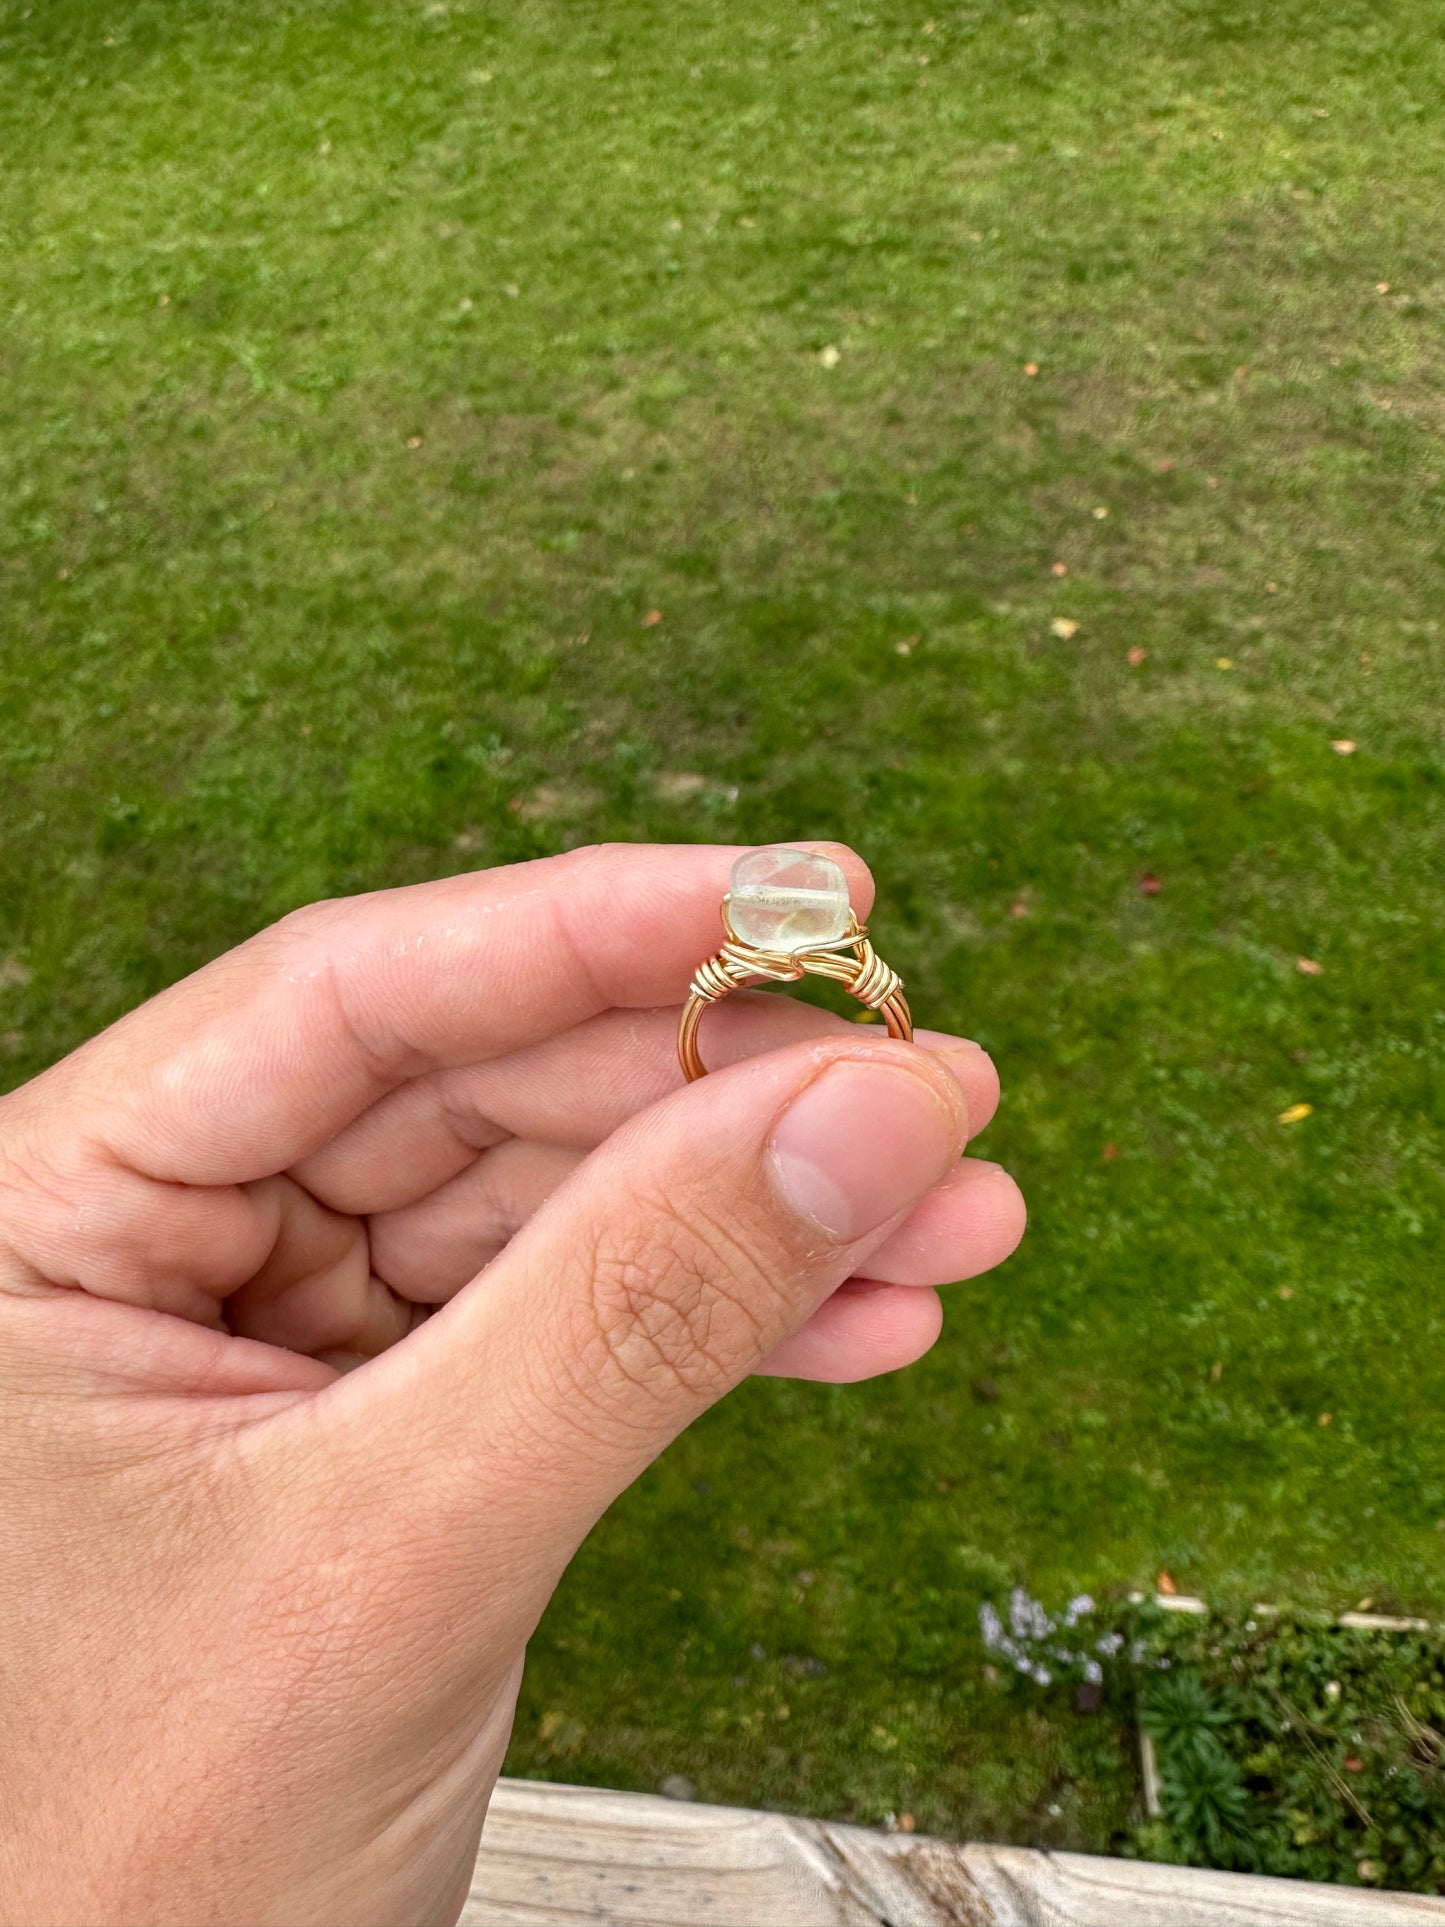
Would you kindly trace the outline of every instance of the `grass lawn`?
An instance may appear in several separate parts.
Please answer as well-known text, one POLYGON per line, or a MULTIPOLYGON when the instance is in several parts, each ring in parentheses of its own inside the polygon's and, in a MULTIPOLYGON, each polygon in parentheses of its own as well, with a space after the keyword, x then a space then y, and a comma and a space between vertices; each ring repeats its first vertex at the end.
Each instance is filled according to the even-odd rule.
POLYGON ((512 1769, 644 1789, 684 1773, 704 1797, 1103 1850, 1133 1797, 1119 1729, 986 1678, 976 1609, 1017 1579, 1048 1600, 1174 1579, 1209 1595, 1439 1611, 1445 1559, 1445 1316, 1437 1235, 1445 1111, 1441 406, 1444 12, 1426 0, 1062 0, 1053 7, 915 0, 520 0, 518 5, 177 0, 0 0, 0 1080, 17 1082, 162 985, 299 902, 608 839, 852 839, 881 878, 875 928, 922 1021, 966 1029, 996 1054, 1006 1102, 979 1148, 1017 1173, 1033 1206, 1029 1238, 1005 1271, 951 1291, 945 1339, 920 1369, 859 1389, 756 1382, 695 1428, 613 1512, 577 1561, 535 1643, 512 1769))

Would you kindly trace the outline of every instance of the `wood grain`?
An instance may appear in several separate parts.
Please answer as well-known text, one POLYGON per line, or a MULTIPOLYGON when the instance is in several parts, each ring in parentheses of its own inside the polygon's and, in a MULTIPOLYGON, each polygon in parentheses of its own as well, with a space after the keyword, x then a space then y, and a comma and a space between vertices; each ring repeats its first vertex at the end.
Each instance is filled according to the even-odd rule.
POLYGON ((1005 1847, 962 1845, 747 1810, 675 1802, 650 1796, 505 1780, 496 1790, 461 1927, 765 1927, 1427 1927, 1445 1927, 1445 1900, 1005 1847))

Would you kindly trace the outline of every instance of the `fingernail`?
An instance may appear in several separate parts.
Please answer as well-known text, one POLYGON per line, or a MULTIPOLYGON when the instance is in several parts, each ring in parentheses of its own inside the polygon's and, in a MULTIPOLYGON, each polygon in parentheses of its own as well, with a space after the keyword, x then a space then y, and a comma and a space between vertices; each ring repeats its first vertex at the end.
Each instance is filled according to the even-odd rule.
POLYGON ((913 1042, 942 1055, 956 1054, 965 1055, 983 1054, 983 1046, 974 1040, 956 1035, 921 1028, 914 1031, 913 1042))
POLYGON ((927 1082, 905 1066, 856 1061, 833 1064, 799 1094, 776 1124, 769 1152, 779 1190, 795 1212, 841 1242, 859 1238, 913 1205, 936 1184, 960 1153, 963 1123, 927 1082))

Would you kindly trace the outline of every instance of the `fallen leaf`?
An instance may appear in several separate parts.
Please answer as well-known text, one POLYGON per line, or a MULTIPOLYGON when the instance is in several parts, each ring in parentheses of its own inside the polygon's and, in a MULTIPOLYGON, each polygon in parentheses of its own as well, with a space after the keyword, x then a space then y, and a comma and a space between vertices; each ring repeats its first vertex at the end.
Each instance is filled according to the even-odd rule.
POLYGON ((1117 1144, 1111 1141, 1102 1146, 1102 1160, 1111 1162, 1117 1160, 1119 1153, 1117 1144))
POLYGON ((1141 894, 1152 896, 1159 894, 1162 888, 1161 880, 1154 873, 1146 872, 1139 877, 1137 886, 1141 894))
POLYGON ((642 619, 641 625, 644 629, 656 627, 663 621, 661 610, 653 609, 647 612, 642 619))
POLYGON ((1071 639, 1079 630, 1081 625, 1078 620, 1065 617, 1055 617, 1050 624, 1050 631, 1055 637, 1066 640, 1071 639))
POLYGON ((1028 915, 1028 904, 1020 899, 1011 904, 1009 913, 1012 918, 1019 919, 1028 915))
POLYGON ((1226 656, 1220 656, 1215 659, 1215 663, 1217 668, 1222 671, 1227 671, 1231 670, 1235 667, 1235 663, 1234 659, 1226 656))
POLYGON ((1069 573, 1067 563, 1057 559, 1051 566, 1050 574, 1056 578, 1063 578, 1069 573))
POLYGON ((1298 973, 1313 977, 1322 976, 1324 969, 1323 964, 1305 957, 1298 957, 1296 964, 1298 973))
POLYGON ((1357 1755, 1348 1755, 1342 1762, 1343 1769, 1348 1772, 1357 1773, 1363 1770, 1363 1760, 1357 1755))
POLYGON ((1035 377, 1039 371, 1039 365, 1034 362, 1028 362, 1024 364, 1024 372, 1027 377, 1035 377))
POLYGON ((1330 746, 1339 755, 1346 756, 1354 754, 1357 748, 1356 741, 1349 739, 1333 739, 1330 746))
POLYGON ((1282 1124, 1290 1125, 1303 1120, 1312 1114, 1314 1107, 1308 1102, 1299 1102, 1288 1107, 1279 1114, 1277 1121, 1282 1124))
POLYGON ((841 358, 841 349, 835 344, 828 344, 820 350, 818 358, 824 368, 831 369, 837 366, 841 358))
POLYGON ((1166 1569, 1162 1569, 1157 1573, 1156 1584, 1156 1591, 1160 1594, 1167 1596, 1178 1596, 1178 1587, 1172 1575, 1166 1569))
POLYGON ((1144 646, 1133 646, 1128 652, 1127 659, 1131 667, 1137 667, 1147 660, 1149 652, 1144 646))
POLYGON ((1387 281, 1381 281, 1375 284, 1376 292, 1383 295, 1389 292, 1391 284, 1387 281))

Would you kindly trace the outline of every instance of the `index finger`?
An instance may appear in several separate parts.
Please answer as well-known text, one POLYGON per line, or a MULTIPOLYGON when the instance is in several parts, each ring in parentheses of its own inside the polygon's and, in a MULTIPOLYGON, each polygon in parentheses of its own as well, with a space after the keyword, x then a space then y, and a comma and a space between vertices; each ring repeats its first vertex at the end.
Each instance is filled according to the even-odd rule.
MULTIPOLYGON (((157 1180, 198 1184, 241 1183, 278 1172, 315 1150, 383 1094, 421 1073, 485 1060, 577 1024, 612 1006, 649 1007, 682 999, 693 970, 722 940, 719 907, 736 847, 600 845, 505 868, 310 906, 272 926, 127 1016, 28 1088, 37 1097, 54 1080, 64 1086, 62 1113, 79 1114, 113 1157, 157 1180)), ((860 917, 872 906, 872 882, 863 861, 842 845, 808 842, 842 864, 860 917)))

